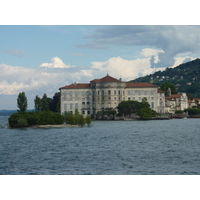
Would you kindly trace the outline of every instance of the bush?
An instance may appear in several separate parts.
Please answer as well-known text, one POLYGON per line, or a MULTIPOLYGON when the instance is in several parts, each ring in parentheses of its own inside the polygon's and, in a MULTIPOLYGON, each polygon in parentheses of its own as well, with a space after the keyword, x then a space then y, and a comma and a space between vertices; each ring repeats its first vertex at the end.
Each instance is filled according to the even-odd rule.
POLYGON ((78 118, 78 125, 83 126, 84 126, 85 122, 85 121, 84 117, 81 113, 78 118))
POLYGON ((89 127, 91 123, 91 117, 90 116, 86 116, 85 121, 88 126, 89 127))
POLYGON ((176 114, 183 114, 184 111, 180 110, 176 110, 175 113, 176 114))
POLYGON ((18 126, 19 128, 28 127, 28 123, 26 119, 22 117, 20 119, 19 117, 17 124, 18 122, 18 126))
POLYGON ((23 114, 17 113, 12 114, 9 118, 8 120, 9 122, 9 126, 12 128, 24 127, 38 125, 47 125, 52 124, 50 125, 63 124, 64 122, 64 118, 61 114, 52 112, 50 111, 44 111, 42 112, 37 113, 35 112, 28 112, 23 114))

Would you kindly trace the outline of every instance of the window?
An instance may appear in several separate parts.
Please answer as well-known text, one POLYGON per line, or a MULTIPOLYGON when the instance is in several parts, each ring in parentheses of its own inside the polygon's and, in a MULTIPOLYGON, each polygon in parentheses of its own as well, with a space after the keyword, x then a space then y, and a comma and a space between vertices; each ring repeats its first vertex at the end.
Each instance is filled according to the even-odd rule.
POLYGON ((69 93, 69 94, 71 97, 73 93, 72 92, 71 90, 69 93))
POLYGON ((116 95, 116 90, 114 90, 114 95, 116 95))
POLYGON ((76 103, 75 106, 76 109, 78 109, 78 103, 76 103))
POLYGON ((64 92, 64 97, 66 97, 67 96, 67 92, 64 92))
POLYGON ((76 90, 75 95, 76 98, 78 96, 78 92, 76 90))
POLYGON ((85 91, 82 91, 82 96, 85 96, 85 91))
POLYGON ((151 108, 154 108, 154 102, 151 102, 151 108))
POLYGON ((135 95, 135 91, 133 89, 132 94, 135 95))
POLYGON ((102 90, 102 95, 104 95, 104 90, 102 90))
POLYGON ((133 100, 135 100, 135 97, 133 97, 133 100))
POLYGON ((120 89, 118 92, 119 96, 120 94, 120 89))
POLYGON ((64 104, 64 110, 67 111, 67 104, 64 104))
POLYGON ((109 91, 108 89, 108 95, 112 94, 111 93, 110 89, 109 91))
POLYGON ((151 97, 151 100, 154 100, 154 97, 151 97))
POLYGON ((98 94, 99 96, 99 92, 98 90, 98 94))
POLYGON ((85 102, 82 102, 82 105, 85 105, 85 102))
POLYGON ((127 99, 130 100, 130 97, 127 99))
POLYGON ((90 114, 90 111, 87 111, 87 114, 90 114))
POLYGON ((131 91, 129 89, 128 91, 128 95, 131 95, 131 91))
POLYGON ((87 105, 91 104, 89 103, 91 102, 87 102, 87 105))
POLYGON ((74 109, 73 108, 73 104, 71 102, 70 104, 70 110, 74 109))

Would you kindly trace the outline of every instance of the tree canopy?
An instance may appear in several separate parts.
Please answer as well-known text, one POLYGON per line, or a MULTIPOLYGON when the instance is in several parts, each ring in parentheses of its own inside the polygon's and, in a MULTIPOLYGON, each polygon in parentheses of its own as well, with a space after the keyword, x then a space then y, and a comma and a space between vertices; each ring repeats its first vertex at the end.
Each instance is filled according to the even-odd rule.
POLYGON ((166 95, 167 93, 168 88, 172 89, 171 90, 171 94, 176 94, 179 92, 176 90, 176 86, 172 83, 168 82, 164 82, 160 85, 160 89, 165 92, 166 95))

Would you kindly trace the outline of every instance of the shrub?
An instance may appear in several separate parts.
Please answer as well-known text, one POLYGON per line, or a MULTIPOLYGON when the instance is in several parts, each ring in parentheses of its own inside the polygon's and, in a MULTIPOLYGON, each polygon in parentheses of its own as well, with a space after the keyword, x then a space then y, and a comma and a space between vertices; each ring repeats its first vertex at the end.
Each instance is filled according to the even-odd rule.
POLYGON ((17 123, 19 128, 28 127, 28 123, 26 119, 22 117, 20 118, 19 118, 17 123))
POLYGON ((86 116, 85 121, 88 126, 89 127, 91 123, 91 118, 88 114, 88 116, 86 116))
POLYGON ((183 114, 184 111, 180 110, 176 110, 175 113, 176 114, 183 114))
POLYGON ((78 118, 78 125, 80 126, 84 126, 85 122, 85 121, 84 117, 81 113, 78 118))

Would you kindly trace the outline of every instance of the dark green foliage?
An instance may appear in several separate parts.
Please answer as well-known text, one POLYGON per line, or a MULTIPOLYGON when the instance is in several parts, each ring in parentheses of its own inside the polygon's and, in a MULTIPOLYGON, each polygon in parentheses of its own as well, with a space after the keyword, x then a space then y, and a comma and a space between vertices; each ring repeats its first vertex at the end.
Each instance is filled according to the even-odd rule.
POLYGON ((88 126, 89 127, 91 123, 91 118, 88 114, 88 116, 86 116, 85 121, 88 126))
POLYGON ((68 116, 68 124, 74 125, 74 116, 71 112, 68 116))
POLYGON ((36 112, 40 112, 42 109, 42 102, 40 98, 41 97, 37 97, 39 96, 37 95, 34 100, 35 108, 35 109, 36 112))
POLYGON ((103 112, 103 115, 116 115, 117 111, 116 113, 116 110, 107 110, 103 112))
MULTIPOLYGON (((10 116, 8 120, 11 128, 18 128, 23 126, 21 125, 26 123, 23 122, 26 121, 28 127, 38 125, 52 125, 63 124, 64 122, 64 118, 61 114, 52 112, 50 111, 43 111, 38 113, 34 112, 28 112, 23 114, 19 113, 15 113, 10 116), (22 119, 24 120, 21 120, 22 119)), ((23 125, 24 128, 26 126, 24 125, 23 125)))
POLYGON ((183 111, 188 112, 189 115, 199 115, 200 113, 200 108, 190 108, 186 109, 183 111))
POLYGON ((17 122, 19 128, 28 127, 28 123, 26 119, 22 117, 20 117, 17 122))
POLYGON ((51 101, 49 103, 49 107, 50 111, 55 112, 60 112, 60 92, 58 92, 54 94, 53 99, 51 99, 51 101))
POLYGON ((21 117, 21 114, 19 113, 15 113, 13 114, 8 118, 9 126, 13 128, 17 128, 18 126, 18 121, 21 117))
POLYGON ((171 83, 167 82, 164 82, 160 85, 160 89, 163 91, 165 91, 165 95, 167 95, 167 91, 169 87, 171 90, 171 94, 177 94, 178 92, 176 89, 175 85, 171 83))
POLYGON ((78 125, 80 126, 84 126, 85 122, 84 116, 81 114, 78 116, 78 125))
POLYGON ((118 112, 121 114, 127 115, 131 115, 131 113, 136 113, 140 108, 140 103, 138 101, 134 101, 131 100, 127 101, 123 101, 120 103, 119 104, 117 108, 118 108, 118 112))
POLYGON ((182 92, 189 93, 193 98, 196 97, 200 97, 200 59, 196 59, 196 60, 191 61, 180 65, 174 68, 166 68, 165 71, 158 71, 151 75, 146 75, 148 76, 138 78, 132 81, 133 82, 150 82, 154 84, 155 85, 159 86, 164 82, 169 82, 175 85, 176 85, 177 89, 178 92, 182 92))
POLYGON ((68 122, 68 118, 70 114, 71 116, 71 112, 69 111, 65 111, 63 114, 64 119, 67 124, 68 122))
POLYGON ((41 100, 42 104, 42 109, 41 110, 46 112, 49 111, 49 107, 48 102, 46 98, 45 98, 41 100))
POLYGON ((141 108, 137 113, 137 114, 141 119, 145 119, 145 120, 153 118, 152 117, 152 110, 150 108, 144 107, 145 108, 141 108))
POLYGON ((18 112, 23 114, 24 113, 26 112, 28 104, 27 98, 25 94, 25 92, 20 92, 22 93, 19 93, 17 100, 17 107, 20 109, 16 111, 18 111, 18 112))
POLYGON ((183 114, 185 112, 181 110, 177 110, 176 109, 175 114, 183 114))

